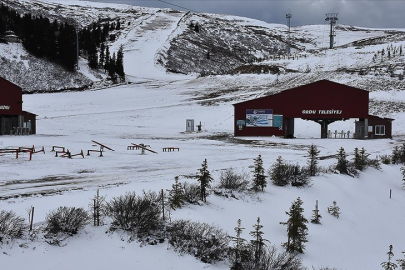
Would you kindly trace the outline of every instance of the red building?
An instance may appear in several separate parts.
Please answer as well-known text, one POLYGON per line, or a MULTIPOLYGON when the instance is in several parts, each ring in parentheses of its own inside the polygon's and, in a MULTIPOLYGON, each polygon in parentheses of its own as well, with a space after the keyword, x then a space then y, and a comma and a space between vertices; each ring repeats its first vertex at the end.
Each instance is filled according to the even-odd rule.
POLYGON ((355 138, 391 138, 391 132, 393 119, 376 117, 368 114, 369 98, 369 92, 364 90, 326 80, 323 80, 291 89, 272 95, 256 99, 234 104, 234 136, 279 136, 287 138, 294 138, 294 119, 299 118, 316 122, 321 125, 321 138, 327 138, 328 132, 328 125, 336 121, 345 120, 352 118, 358 118, 354 135, 355 138))
POLYGON ((36 115, 22 110, 22 88, 0 77, 0 135, 21 135, 36 134, 36 115))

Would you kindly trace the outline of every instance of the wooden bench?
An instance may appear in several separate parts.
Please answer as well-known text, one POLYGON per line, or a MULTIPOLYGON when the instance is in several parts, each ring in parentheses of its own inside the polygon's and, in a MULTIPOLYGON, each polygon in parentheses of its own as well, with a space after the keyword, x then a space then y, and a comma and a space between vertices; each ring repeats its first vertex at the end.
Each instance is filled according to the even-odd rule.
POLYGON ((55 149, 60 149, 64 152, 65 151, 65 147, 59 146, 52 146, 52 150, 49 152, 55 152, 55 149))
POLYGON ((179 148, 177 147, 164 147, 163 150, 163 152, 168 152, 175 151, 175 150, 179 151, 179 148))

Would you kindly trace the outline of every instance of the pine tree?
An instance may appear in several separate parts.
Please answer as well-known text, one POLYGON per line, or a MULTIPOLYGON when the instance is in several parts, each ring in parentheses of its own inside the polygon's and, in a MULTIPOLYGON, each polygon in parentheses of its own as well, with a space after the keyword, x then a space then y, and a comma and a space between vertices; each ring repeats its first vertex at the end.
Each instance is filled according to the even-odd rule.
POLYGON ((100 46, 99 60, 99 64, 100 68, 103 68, 104 67, 105 59, 105 44, 103 43, 101 43, 100 46))
POLYGON ((403 177, 402 182, 403 180, 403 187, 405 187, 405 165, 402 167, 401 167, 400 171, 401 169, 401 173, 403 177))
POLYGON ((260 217, 257 218, 257 223, 253 226, 254 230, 249 233, 253 238, 254 239, 250 241, 251 246, 253 250, 255 268, 257 269, 261 269, 263 268, 259 265, 262 259, 264 251, 264 249, 266 246, 265 242, 268 240, 264 239, 263 238, 263 231, 261 230, 264 226, 260 224, 260 217))
POLYGON ((293 253, 297 252, 300 253, 304 253, 305 247, 304 243, 308 242, 306 238, 308 233, 308 229, 305 223, 308 223, 307 219, 303 215, 303 210, 302 205, 303 203, 299 196, 292 204, 288 213, 287 211, 286 213, 289 217, 287 221, 282 223, 282 224, 287 226, 287 234, 288 238, 287 242, 283 243, 282 246, 285 247, 287 252, 293 253))
POLYGON ((210 186, 210 184, 213 180, 208 169, 207 159, 206 158, 202 164, 202 166, 198 171, 198 180, 200 183, 200 199, 205 202, 206 202, 207 192, 207 190, 210 186))
POLYGON ((332 214, 330 215, 337 217, 335 218, 339 218, 340 214, 341 214, 340 209, 339 205, 338 207, 336 201, 333 201, 333 205, 328 207, 328 213, 332 214))
MULTIPOLYGON (((396 261, 398 262, 399 266, 401 269, 401 270, 405 270, 405 259, 397 259, 396 261)), ((404 255, 405 257, 405 252, 402 252, 404 255)))
POLYGON ((89 46, 90 46, 88 52, 87 50, 88 56, 88 63, 89 67, 93 69, 97 69, 99 64, 98 57, 97 47, 95 42, 93 41, 92 41, 89 46))
POLYGON ((318 173, 318 169, 317 164, 318 166, 318 159, 317 161, 320 152, 315 145, 312 144, 309 149, 308 152, 309 157, 308 158, 307 162, 308 166, 308 171, 310 176, 314 176, 318 173))
POLYGON ((112 56, 109 60, 108 67, 108 74, 112 81, 115 82, 116 82, 117 77, 116 74, 116 56, 115 51, 112 56))
POLYGON ((291 182, 291 185, 297 187, 301 187, 307 185, 308 185, 309 182, 308 175, 305 169, 300 167, 301 166, 297 163, 296 165, 286 165, 287 170, 286 172, 286 176, 289 182, 291 182))
POLYGON ((267 182, 265 178, 265 174, 263 165, 263 161, 260 154, 259 156, 255 159, 254 160, 254 168, 253 175, 254 173, 253 185, 253 189, 256 191, 260 191, 258 190, 264 191, 264 189, 267 185, 267 182))
POLYGON ((389 251, 387 253, 388 257, 388 261, 386 262, 381 263, 381 266, 386 270, 393 270, 398 267, 397 266, 395 263, 391 262, 391 260, 394 255, 392 251, 393 247, 391 244, 389 247, 389 251))
POLYGON ((121 45, 117 53, 116 66, 116 72, 119 77, 121 81, 125 81, 124 65, 123 60, 124 62, 123 46, 121 45))
POLYGON ((348 162, 346 158, 347 156, 343 147, 342 146, 338 152, 338 162, 336 166, 336 170, 340 172, 338 173, 345 174, 349 174, 348 169, 348 162))
POLYGON ((313 215, 312 216, 311 223, 316 224, 321 224, 320 219, 323 217, 319 214, 318 203, 318 199, 316 202, 315 208, 316 209, 312 210, 313 215))
POLYGON ((173 189, 169 190, 168 198, 170 209, 171 207, 174 211, 177 208, 181 208, 184 204, 184 202, 185 196, 183 187, 179 180, 178 176, 175 177, 175 182, 172 186, 172 188, 173 189))
POLYGON ((241 219, 238 219, 237 223, 238 225, 234 229, 236 233, 236 237, 231 237, 231 241, 234 243, 233 247, 229 247, 229 258, 231 265, 230 269, 233 270, 244 270, 243 263, 249 260, 250 260, 249 249, 248 249, 246 244, 246 240, 241 237, 242 232, 245 228, 241 228, 241 219))
POLYGON ((288 184, 288 179, 287 179, 285 174, 286 168, 287 167, 283 160, 281 156, 279 156, 276 161, 277 162, 273 164, 269 170, 270 178, 271 178, 274 185, 279 186, 284 186, 288 184))
POLYGON ((360 150, 356 147, 354 151, 354 165, 357 170, 363 171, 366 169, 368 162, 368 157, 369 155, 364 148, 364 147, 359 151, 360 150))
POLYGON ((391 159, 391 163, 394 164, 399 164, 401 161, 401 153, 398 147, 399 146, 395 146, 392 152, 391 159))

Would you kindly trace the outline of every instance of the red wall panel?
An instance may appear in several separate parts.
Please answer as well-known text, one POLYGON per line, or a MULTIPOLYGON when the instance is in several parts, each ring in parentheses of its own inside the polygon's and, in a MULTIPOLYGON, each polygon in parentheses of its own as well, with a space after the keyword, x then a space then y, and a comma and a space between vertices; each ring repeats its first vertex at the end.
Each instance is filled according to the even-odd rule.
POLYGON ((21 88, 14 84, 0 77, 0 115, 18 115, 22 114, 22 88, 21 88))

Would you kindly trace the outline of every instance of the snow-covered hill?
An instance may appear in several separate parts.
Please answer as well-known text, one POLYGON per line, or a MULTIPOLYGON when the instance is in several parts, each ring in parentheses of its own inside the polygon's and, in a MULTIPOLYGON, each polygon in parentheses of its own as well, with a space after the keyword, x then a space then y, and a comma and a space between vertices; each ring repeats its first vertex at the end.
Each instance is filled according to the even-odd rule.
MULTIPOLYGON (((81 28, 95 22, 120 21, 121 29, 115 32, 116 40, 108 43, 112 52, 117 50, 121 44, 124 48, 124 67, 129 80, 152 80, 163 77, 177 79, 174 73, 194 75, 256 73, 270 74, 267 85, 255 85, 253 81, 250 86, 254 88, 266 88, 270 91, 284 89, 325 78, 372 91, 378 90, 405 89, 403 80, 405 52, 400 54, 400 48, 405 46, 405 29, 365 29, 352 26, 336 25, 335 49, 329 49, 329 25, 313 25, 292 27, 290 35, 285 25, 273 24, 242 17, 200 13, 182 12, 169 9, 146 8, 134 6, 93 2, 50 0, 45 1, 29 0, 10 1, 10 6, 22 13, 26 12, 72 23, 81 28), (291 48, 291 55, 287 54, 289 43, 291 48), (385 55, 380 54, 384 48, 385 55)), ((92 88, 101 86, 106 76, 101 72, 95 76, 85 71, 86 60, 82 60, 82 70, 76 73, 66 73, 54 65, 27 55, 22 48, 15 49, 15 44, 0 44, 1 67, 0 75, 22 86, 25 91, 44 90, 55 90, 91 87, 90 80, 98 83, 92 88)))

